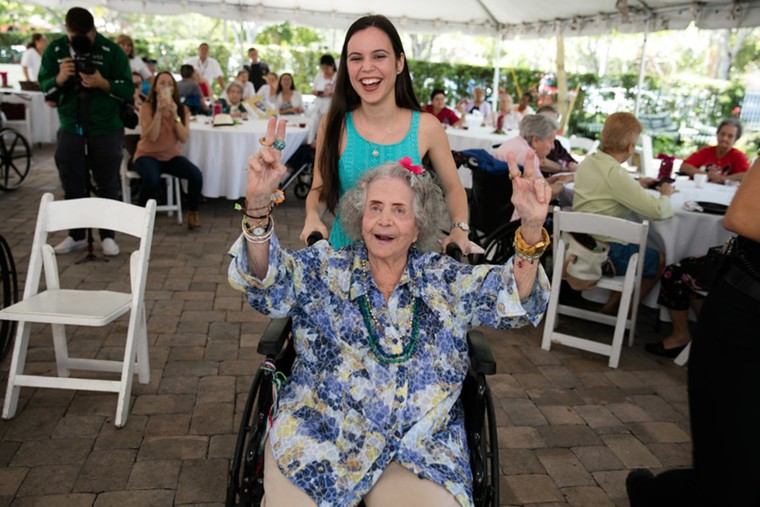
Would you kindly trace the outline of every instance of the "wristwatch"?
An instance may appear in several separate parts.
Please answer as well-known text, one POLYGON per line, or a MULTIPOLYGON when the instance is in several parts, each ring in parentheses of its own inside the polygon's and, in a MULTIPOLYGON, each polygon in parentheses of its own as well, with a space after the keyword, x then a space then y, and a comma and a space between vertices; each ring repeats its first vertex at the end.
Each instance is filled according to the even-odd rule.
POLYGON ((458 223, 453 223, 450 228, 450 232, 454 230, 452 229, 459 228, 468 233, 470 232, 470 228, 467 222, 456 222, 458 223))

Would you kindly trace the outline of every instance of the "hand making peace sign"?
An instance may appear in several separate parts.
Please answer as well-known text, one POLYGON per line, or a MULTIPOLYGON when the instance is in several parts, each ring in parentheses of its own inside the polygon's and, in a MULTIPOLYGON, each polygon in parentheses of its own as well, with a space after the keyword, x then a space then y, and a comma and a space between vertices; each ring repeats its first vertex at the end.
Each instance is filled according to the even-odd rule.
POLYGON ((286 120, 278 120, 273 116, 268 122, 266 135, 257 141, 262 145, 258 152, 248 158, 246 196, 248 209, 268 206, 272 199, 272 195, 278 188, 281 179, 286 172, 286 168, 282 161, 282 150, 285 146, 286 120))
POLYGON ((512 181, 513 191, 511 200, 520 216, 524 228, 542 227, 548 212, 548 204, 551 198, 551 188, 541 174, 535 163, 535 154, 533 150, 528 150, 523 173, 521 174, 514 154, 510 152, 507 156, 509 171, 509 176, 512 181))

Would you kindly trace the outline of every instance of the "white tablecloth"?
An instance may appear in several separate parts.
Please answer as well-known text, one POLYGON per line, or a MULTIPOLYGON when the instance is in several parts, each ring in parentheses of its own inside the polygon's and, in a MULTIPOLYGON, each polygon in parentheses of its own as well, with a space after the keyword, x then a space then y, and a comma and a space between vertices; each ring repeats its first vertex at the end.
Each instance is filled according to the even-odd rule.
POLYGON ((491 152, 494 145, 499 145, 508 139, 516 136, 520 133, 517 130, 509 131, 505 134, 494 134, 494 129, 491 127, 474 127, 466 130, 449 127, 445 130, 452 150, 459 151, 470 149, 483 149, 491 152))
POLYGON ((11 93, 22 96, 31 98, 31 119, 32 137, 31 142, 36 143, 55 143, 59 124, 58 114, 56 108, 49 107, 45 102, 43 92, 33 91, 27 91, 8 89, 2 89, 3 92, 11 93))
MULTIPOLYGON (((225 197, 229 199, 237 199, 245 195, 247 159, 261 148, 258 139, 266 134, 267 120, 248 120, 239 125, 227 127, 215 127, 206 123, 207 117, 198 117, 198 120, 190 123, 190 135, 188 140, 183 146, 183 154, 199 167, 204 177, 202 194, 207 197, 225 197)), ((287 161, 304 141, 309 129, 289 124, 286 133, 286 146, 283 152, 283 160, 287 161)))

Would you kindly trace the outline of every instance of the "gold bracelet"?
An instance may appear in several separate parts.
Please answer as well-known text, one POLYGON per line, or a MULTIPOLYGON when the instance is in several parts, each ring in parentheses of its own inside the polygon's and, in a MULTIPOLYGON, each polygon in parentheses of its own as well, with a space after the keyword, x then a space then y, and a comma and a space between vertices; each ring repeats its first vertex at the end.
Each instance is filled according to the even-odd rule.
POLYGON ((528 245, 523 238, 521 230, 523 226, 521 226, 515 231, 514 242, 515 251, 524 257, 531 258, 536 258, 541 256, 552 242, 546 229, 542 227, 542 237, 540 241, 533 245, 528 245))

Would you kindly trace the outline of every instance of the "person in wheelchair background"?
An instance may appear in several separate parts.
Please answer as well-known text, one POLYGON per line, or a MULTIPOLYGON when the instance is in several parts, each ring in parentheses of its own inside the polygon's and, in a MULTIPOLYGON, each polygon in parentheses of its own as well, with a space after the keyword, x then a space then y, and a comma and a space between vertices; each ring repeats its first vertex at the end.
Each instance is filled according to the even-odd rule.
POLYGON ((548 281, 538 261, 550 240, 542 226, 548 210, 549 189, 530 158, 521 176, 512 155, 509 168, 514 180, 513 201, 523 220, 515 257, 503 265, 468 266, 436 252, 442 222, 447 216, 442 191, 425 171, 407 158, 368 171, 340 202, 340 217, 352 244, 336 251, 326 240, 298 252, 281 248, 271 215, 273 195, 285 170, 279 150, 284 149, 285 122, 271 119, 260 151, 249 160, 243 233, 231 248, 230 285, 244 292, 251 306, 269 317, 292 317, 296 361, 279 394, 265 451, 263 505, 356 505, 363 499, 366 505, 472 505, 472 481, 459 394, 468 368, 466 333, 469 326, 512 328, 540 322, 548 300, 548 281))

